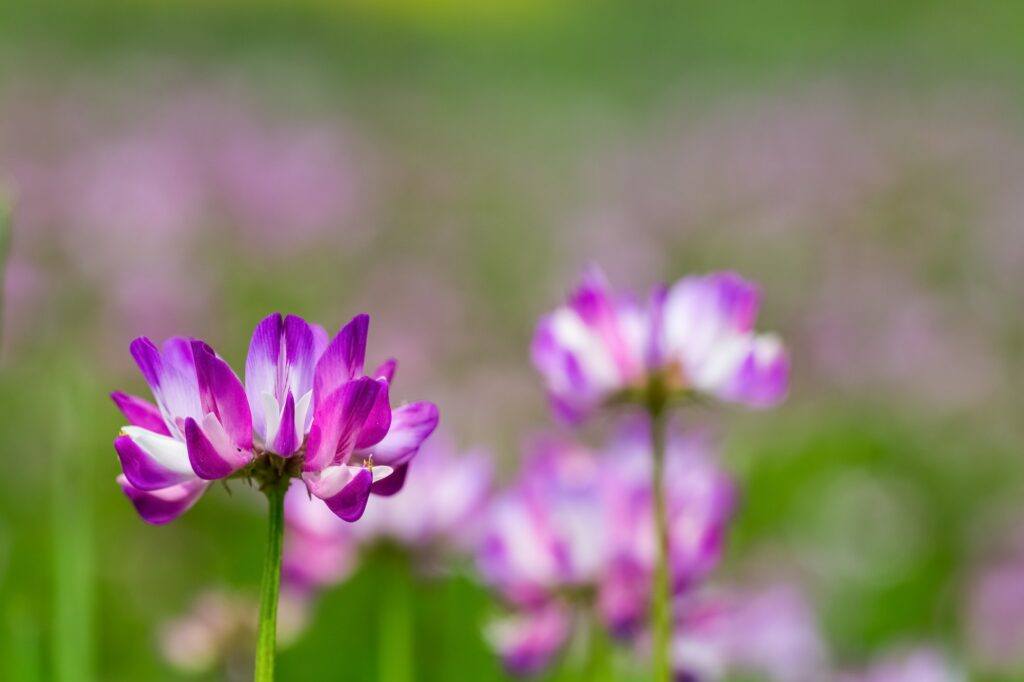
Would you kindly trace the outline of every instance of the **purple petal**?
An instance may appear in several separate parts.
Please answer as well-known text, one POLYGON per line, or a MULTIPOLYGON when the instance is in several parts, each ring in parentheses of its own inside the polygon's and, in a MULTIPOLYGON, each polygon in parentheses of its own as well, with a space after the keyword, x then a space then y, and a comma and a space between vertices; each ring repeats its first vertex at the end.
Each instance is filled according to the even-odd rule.
POLYGON ((300 444, 296 436, 295 419, 295 403, 293 394, 289 391, 282 412, 278 431, 270 447, 271 451, 281 456, 286 457, 294 453, 300 444))
POLYGON ((394 358, 389 358, 376 368, 372 374, 373 378, 384 379, 390 384, 394 382, 394 377, 397 366, 397 360, 394 358))
POLYGON ((193 506, 209 484, 196 479, 155 491, 144 491, 133 487, 124 476, 118 476, 117 481, 125 495, 129 498, 143 520, 152 524, 165 524, 175 519, 193 506))
POLYGON ((369 315, 361 314, 356 316, 341 329, 317 361, 315 372, 314 386, 315 404, 325 399, 344 383, 362 374, 364 362, 369 322, 369 315))
MULTIPOLYGON (((192 417, 185 420, 185 436, 189 460, 196 475, 203 479, 214 480, 227 477, 243 466, 247 459, 242 452, 229 442, 225 432, 218 433, 207 433, 192 417)), ((212 432, 220 423, 212 419, 203 424, 212 432)))
MULTIPOLYGON (((173 462, 167 462, 168 458, 155 456, 145 449, 128 434, 117 436, 114 442, 115 449, 119 457, 124 475, 133 487, 145 491, 153 491, 194 479, 192 472, 185 465, 187 460, 177 465, 173 462)), ((181 447, 181 443, 160 435, 155 438, 140 438, 145 445, 147 440, 159 442, 158 438, 162 438, 170 445, 181 447)), ((150 450, 154 449, 151 443, 150 450)))
POLYGON ((389 400, 389 388, 386 380, 381 379, 377 381, 381 386, 373 407, 360 430, 355 446, 356 449, 365 449, 380 442, 389 431, 392 421, 392 411, 389 400))
POLYGON ((369 469, 362 467, 337 466, 328 468, 321 474, 308 474, 303 477, 312 493, 324 500, 330 510, 341 519, 350 522, 358 520, 365 510, 373 480, 373 475, 369 469))
POLYGON ((179 421, 189 416, 198 418, 202 416, 202 412, 190 340, 180 337, 172 337, 165 342, 161 351, 147 338, 141 337, 134 340, 131 345, 131 352, 150 387, 166 423, 173 433, 178 427, 179 421))
POLYGON ((396 494, 401 491, 405 483, 408 471, 410 465, 408 463, 397 466, 392 474, 380 480, 373 482, 371 489, 371 493, 376 495, 388 497, 396 494))
POLYGON ((277 387, 283 321, 280 313, 274 313, 263 319, 255 328, 251 340, 245 366, 245 388, 251 409, 255 431, 262 437, 266 439, 266 416, 262 407, 264 393, 278 398, 277 387))
POLYGON ((284 322, 285 359, 287 363, 287 387, 293 392, 296 397, 300 397, 313 388, 313 379, 316 362, 318 358, 316 336, 314 331, 308 323, 300 317, 293 315, 288 315, 284 322))
POLYGON ((750 350, 722 395, 723 398, 745 404, 751 407, 762 408, 774 406, 785 398, 788 390, 790 364, 788 355, 780 343, 772 336, 759 336, 752 341, 750 350))
POLYGON ((142 398, 115 391, 111 395, 112 399, 131 425, 138 426, 160 434, 170 436, 171 434, 157 406, 142 398))
POLYGON ((201 341, 193 340, 192 347, 203 415, 211 414, 215 415, 237 447, 247 450, 252 449, 253 425, 252 415, 244 387, 229 365, 216 355, 210 347, 201 341))
POLYGON ((386 435, 377 445, 370 448, 376 463, 397 467, 406 463, 414 457, 422 444, 437 426, 439 419, 438 409, 434 404, 427 402, 418 402, 399 407, 392 412, 391 426, 386 435))
POLYGON ((307 455, 304 467, 305 471, 316 471, 336 463, 345 463, 354 448, 364 424, 376 407, 379 392, 386 389, 386 382, 373 380, 367 376, 346 383, 325 399, 315 409, 313 422, 307 443, 307 455))

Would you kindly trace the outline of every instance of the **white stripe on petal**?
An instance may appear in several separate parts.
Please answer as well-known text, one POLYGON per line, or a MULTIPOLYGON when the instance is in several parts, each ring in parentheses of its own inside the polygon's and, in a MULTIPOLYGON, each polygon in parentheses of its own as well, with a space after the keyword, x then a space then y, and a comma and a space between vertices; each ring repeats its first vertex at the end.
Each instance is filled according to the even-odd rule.
POLYGON ((183 442, 167 436, 153 432, 138 426, 124 426, 121 432, 130 437, 132 441, 157 463, 167 469, 176 473, 193 473, 189 460, 186 447, 183 442))

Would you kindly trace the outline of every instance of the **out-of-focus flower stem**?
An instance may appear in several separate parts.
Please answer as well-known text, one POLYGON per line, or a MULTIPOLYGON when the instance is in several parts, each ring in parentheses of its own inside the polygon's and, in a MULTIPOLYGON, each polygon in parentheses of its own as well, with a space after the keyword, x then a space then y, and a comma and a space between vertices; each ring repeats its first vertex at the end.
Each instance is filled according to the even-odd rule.
POLYGON ((587 682, 609 682, 614 679, 611 668, 611 644, 599 618, 594 615, 590 615, 590 631, 587 643, 587 661, 583 671, 584 675, 581 679, 587 682))
POLYGON ((652 391, 653 395, 647 404, 651 427, 651 445, 653 460, 653 473, 652 478, 657 555, 652 594, 651 622, 652 642, 652 665, 654 682, 671 682, 670 646, 671 628, 671 596, 669 570, 669 535, 664 484, 664 473, 667 421, 663 394, 659 391, 652 391))
POLYGON ((414 655, 413 646, 413 587, 408 559, 398 550, 385 552, 383 559, 390 572, 390 583, 378 622, 379 627, 378 640, 378 670, 380 682, 413 682, 412 660, 414 655))
POLYGON ((254 678, 256 682, 272 682, 274 678, 276 643, 276 627, 278 603, 280 587, 284 523, 283 502, 289 479, 284 478, 264 485, 264 491, 268 500, 268 542, 261 583, 259 616, 254 678))

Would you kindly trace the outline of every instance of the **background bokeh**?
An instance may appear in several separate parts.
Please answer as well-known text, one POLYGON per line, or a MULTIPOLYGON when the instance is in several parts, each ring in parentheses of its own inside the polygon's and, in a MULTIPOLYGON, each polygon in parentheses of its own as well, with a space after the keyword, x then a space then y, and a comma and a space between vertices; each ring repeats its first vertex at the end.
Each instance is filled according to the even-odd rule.
MULTIPOLYGON (((769 413, 732 412, 715 418, 725 460, 741 482, 742 504, 720 574, 727 581, 798 581, 811 596, 836 662, 855 665, 900 646, 924 642, 943 648, 977 680, 1022 680, 1024 585, 1024 119, 1021 114, 1024 8, 1013 3, 784 1, 771 3, 530 0, 409 0, 277 3, 241 0, 62 3, 17 0, 0 7, 0 178, 15 211, 5 238, 0 501, 0 679, 181 680, 158 652, 158 628, 210 585, 255 591, 263 548, 262 499, 245 489, 213 490, 182 520, 158 529, 143 526, 112 481, 119 469, 110 443, 121 420, 106 396, 113 388, 146 393, 126 349, 133 336, 184 333, 204 337, 239 368, 255 321, 274 309, 295 312, 333 327, 360 311, 372 313, 370 355, 400 357, 399 398, 437 400, 447 433, 462 447, 482 446, 496 453, 499 479, 514 473, 524 437, 553 427, 526 351, 537 315, 557 304, 586 262, 599 262, 618 284, 640 288, 690 272, 729 267, 763 285, 763 328, 780 331, 791 348, 795 381, 789 402, 769 413)), ((394 566, 371 559, 319 602, 309 632, 280 656, 281 679, 374 679, 388 650, 377 625, 394 566)), ((468 570, 415 587, 416 680, 504 679, 480 632, 493 603, 468 570)))

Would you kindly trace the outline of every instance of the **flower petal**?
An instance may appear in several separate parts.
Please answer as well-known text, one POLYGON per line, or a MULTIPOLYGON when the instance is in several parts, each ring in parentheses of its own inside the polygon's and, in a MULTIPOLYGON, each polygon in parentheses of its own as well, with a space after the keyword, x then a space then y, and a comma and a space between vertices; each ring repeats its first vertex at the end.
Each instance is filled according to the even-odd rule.
MULTIPOLYGON (((408 470, 410 465, 407 463, 396 467, 391 475, 379 480, 375 480, 371 487, 371 493, 376 495, 388 497, 397 494, 404 486, 406 479, 408 470)), ((375 465, 374 471, 381 468, 375 465)))
POLYGON ((265 441, 268 436, 266 424, 268 418, 263 407, 263 395, 277 396, 276 390, 281 352, 281 341, 283 321, 280 313, 273 313, 259 322, 253 332, 245 365, 245 389, 252 412, 254 431, 265 441))
POLYGON ((316 364, 314 382, 314 404, 318 404, 329 396, 344 383, 362 374, 364 362, 369 322, 369 315, 361 314, 356 316, 339 331, 320 357, 316 364))
POLYGON ((154 491, 143 491, 131 485, 125 476, 118 476, 117 481, 125 495, 129 498, 143 520, 152 524, 165 524, 175 519, 193 506, 210 484, 196 479, 154 491))
POLYGON ((721 394, 723 398, 743 403, 752 407, 770 407, 780 402, 785 398, 788 388, 790 366, 789 357, 778 338, 773 335, 760 335, 751 340, 749 351, 733 376, 731 381, 721 394))
POLYGON ((227 363, 217 356, 209 345, 194 339, 192 346, 200 398, 204 416, 213 413, 237 447, 247 450, 252 449, 253 439, 253 420, 246 392, 241 382, 227 363))
POLYGON ((139 337, 131 343, 131 352, 151 389, 165 421, 173 435, 178 435, 179 422, 189 416, 197 418, 203 416, 190 340, 182 337, 173 337, 165 341, 161 352, 149 338, 139 337))
POLYGON ((397 366, 397 360, 394 358, 389 358, 376 368, 372 374, 373 378, 383 379, 387 380, 389 384, 393 383, 395 373, 397 366))
POLYGON ((194 478, 184 444, 168 436, 136 426, 124 428, 122 434, 115 439, 114 445, 121 463, 123 473, 132 486, 144 491, 150 491, 168 487, 194 478))
POLYGON ((352 522, 358 520, 365 510, 374 476, 368 468, 341 465, 328 467, 321 472, 304 473, 303 478, 313 495, 323 500, 335 515, 346 521, 352 522))
POLYGON ((296 435, 295 422, 295 403, 292 393, 289 392, 282 410, 278 428, 272 444, 270 446, 271 451, 283 457, 287 457, 296 451, 300 443, 296 435))
POLYGON ((379 378, 378 382, 381 387, 377 394, 373 408, 367 417, 360 431, 355 445, 355 449, 365 449, 380 442, 389 431, 392 421, 392 411, 389 400, 389 393, 387 381, 379 378))
POLYGON ((216 418, 210 414, 201 427, 192 417, 185 420, 185 435, 188 457, 195 474, 203 479, 210 480, 225 478, 244 466, 249 460, 247 454, 232 443, 216 418))
POLYGON ((414 457, 422 444, 437 426, 439 419, 438 408, 431 402, 418 402, 401 406, 392 411, 391 426, 384 438, 376 445, 369 449, 372 453, 375 463, 397 467, 406 463, 414 457))
POLYGON ((116 391, 110 394, 112 399, 131 425, 138 426, 154 432, 169 436, 171 435, 158 407, 142 398, 116 391))
POLYGON ((364 424, 376 407, 378 395, 382 390, 386 390, 386 383, 365 376, 346 383, 315 407, 314 419, 307 442, 307 455, 304 465, 305 471, 316 471, 335 464, 345 463, 354 448, 364 424))

